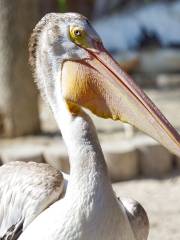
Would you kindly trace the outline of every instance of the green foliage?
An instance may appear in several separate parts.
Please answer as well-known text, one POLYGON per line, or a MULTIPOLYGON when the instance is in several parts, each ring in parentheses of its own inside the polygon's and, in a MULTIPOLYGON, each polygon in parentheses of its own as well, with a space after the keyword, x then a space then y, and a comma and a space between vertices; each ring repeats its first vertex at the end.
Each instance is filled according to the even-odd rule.
POLYGON ((67 9, 67 1, 65 0, 58 0, 58 3, 60 12, 65 12, 67 9))
POLYGON ((144 0, 145 3, 149 3, 154 1, 158 1, 156 0, 144 0))

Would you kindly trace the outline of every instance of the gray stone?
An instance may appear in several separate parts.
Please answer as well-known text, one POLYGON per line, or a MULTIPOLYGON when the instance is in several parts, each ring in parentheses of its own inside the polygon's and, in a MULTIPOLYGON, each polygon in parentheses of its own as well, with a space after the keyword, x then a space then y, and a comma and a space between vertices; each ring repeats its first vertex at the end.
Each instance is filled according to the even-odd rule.
POLYGON ((179 71, 180 67, 180 52, 179 50, 167 49, 163 49, 159 50, 157 49, 153 49, 155 50, 147 51, 148 50, 141 52, 139 59, 139 64, 136 71, 139 72, 155 73, 168 72, 175 72, 179 71))
POLYGON ((140 61, 139 54, 140 53, 133 51, 127 51, 125 52, 121 52, 117 54, 112 55, 114 56, 114 57, 118 62, 120 66, 123 70, 127 72, 131 72, 135 71, 137 67, 139 64, 139 59, 140 61))
POLYGON ((44 155, 45 161, 55 168, 62 171, 66 173, 69 173, 70 169, 69 161, 67 152, 64 146, 62 145, 54 145, 49 147, 45 150, 44 155))
POLYGON ((180 85, 180 74, 159 74, 157 77, 156 82, 158 87, 159 86, 161 88, 166 88, 166 89, 174 87, 173 88, 179 87, 180 85))
POLYGON ((136 146, 138 150, 139 154, 140 164, 140 172, 144 175, 150 177, 161 177, 168 173, 172 170, 172 154, 162 146, 158 143, 149 137, 143 136, 142 135, 141 140, 136 141, 136 146))
POLYGON ((180 88, 178 87, 179 88, 167 89, 163 89, 163 91, 159 90, 161 89, 155 90, 150 90, 146 91, 148 96, 149 96, 158 107, 165 116, 169 121, 176 129, 180 129, 180 114, 177 114, 177 110, 179 109, 180 103, 180 88))
POLYGON ((134 178, 138 175, 139 171, 139 161, 138 161, 136 149, 131 145, 127 143, 120 142, 118 143, 114 142, 110 142, 108 145, 107 143, 102 145, 104 153, 110 176, 113 182, 118 181, 124 180, 128 180, 134 178))
POLYGON ((123 123, 125 124, 123 124, 124 130, 124 136, 126 139, 130 139, 134 137, 136 132, 138 132, 136 131, 138 130, 131 125, 123 123))
POLYGON ((39 163, 44 162, 43 153, 43 149, 41 146, 37 146, 29 144, 16 144, 14 145, 7 147, 9 148, 4 148, 1 152, 1 160, 3 164, 4 164, 11 161, 23 161, 27 162, 32 161, 39 163))

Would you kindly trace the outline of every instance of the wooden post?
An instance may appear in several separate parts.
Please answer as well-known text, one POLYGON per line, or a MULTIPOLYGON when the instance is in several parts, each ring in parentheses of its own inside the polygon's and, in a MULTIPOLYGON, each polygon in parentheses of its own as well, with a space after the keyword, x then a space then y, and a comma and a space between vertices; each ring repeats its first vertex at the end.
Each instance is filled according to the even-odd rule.
POLYGON ((11 137, 38 132, 40 128, 38 113, 37 92, 28 63, 28 43, 31 32, 38 19, 38 0, 0 0, 0 136, 6 136, 11 137))

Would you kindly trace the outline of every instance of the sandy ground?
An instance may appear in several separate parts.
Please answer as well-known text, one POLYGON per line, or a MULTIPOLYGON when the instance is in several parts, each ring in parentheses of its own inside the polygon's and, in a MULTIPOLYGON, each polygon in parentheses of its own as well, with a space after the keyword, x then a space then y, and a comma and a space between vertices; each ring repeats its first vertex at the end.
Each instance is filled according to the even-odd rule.
POLYGON ((122 196, 129 197, 133 198, 137 200, 143 205, 146 210, 149 217, 150 225, 150 232, 148 240, 180 240, 180 173, 178 174, 174 174, 168 178, 159 180, 155 179, 144 179, 136 180, 125 182, 117 183, 113 184, 113 187, 118 196, 122 196))

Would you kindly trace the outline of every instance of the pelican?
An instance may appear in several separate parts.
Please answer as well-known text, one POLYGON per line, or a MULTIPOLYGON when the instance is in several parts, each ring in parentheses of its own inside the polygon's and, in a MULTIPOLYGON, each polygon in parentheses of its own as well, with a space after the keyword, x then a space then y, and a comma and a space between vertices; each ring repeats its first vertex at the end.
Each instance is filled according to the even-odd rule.
MULTIPOLYGON (((46 205, 37 210, 27 221, 26 227, 18 239, 23 240, 71 240, 146 240, 148 233, 148 221, 145 211, 134 201, 126 199, 117 199, 112 189, 101 147, 97 137, 95 128, 90 118, 83 108, 88 109, 96 115, 103 118, 109 118, 126 122, 138 128, 151 136, 176 155, 180 156, 180 136, 146 95, 120 67, 103 46, 101 39, 84 16, 76 13, 67 13, 63 14, 51 13, 45 16, 36 26, 32 34, 29 47, 30 61, 38 87, 44 98, 50 106, 60 129, 68 150, 71 169, 68 184, 64 197, 56 197, 61 195, 63 187, 62 175, 60 175, 51 203, 47 200, 53 192, 46 194, 46 205), (137 208, 141 210, 140 216, 138 220, 137 208)), ((48 176, 48 172, 41 177, 39 183, 48 176)), ((38 194, 38 187, 34 185, 32 190, 38 194)), ((33 173, 30 182, 35 178, 33 173)), ((42 192, 48 190, 43 188, 42 192)), ((20 224, 22 228, 23 219, 20 224)))

